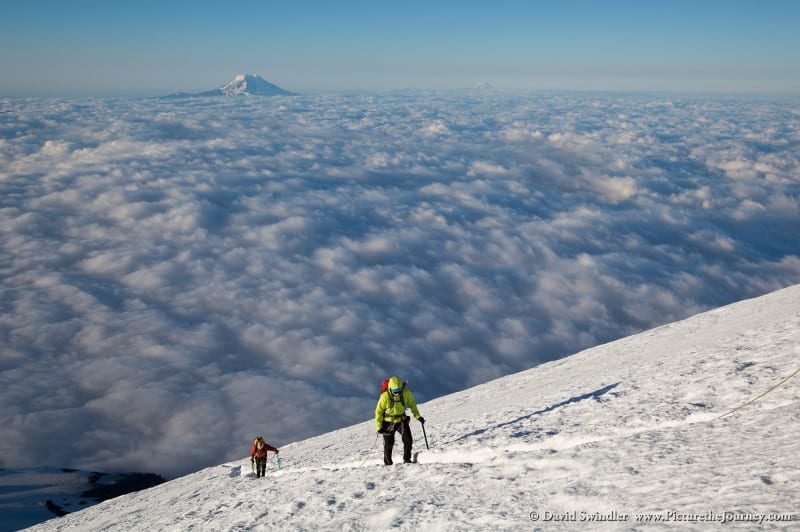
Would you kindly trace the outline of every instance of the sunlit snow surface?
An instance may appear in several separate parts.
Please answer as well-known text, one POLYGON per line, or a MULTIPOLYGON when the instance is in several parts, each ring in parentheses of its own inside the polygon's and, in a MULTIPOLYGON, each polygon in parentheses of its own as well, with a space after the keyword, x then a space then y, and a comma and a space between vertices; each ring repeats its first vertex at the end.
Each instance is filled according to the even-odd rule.
MULTIPOLYGON (((133 100, 0 100, 0 467, 62 467, 106 471, 148 471, 172 477, 241 456, 242 446, 258 432, 278 446, 364 420, 371 415, 379 379, 396 372, 408 379, 421 402, 743 298, 759 295, 800 281, 800 175, 798 102, 642 96, 462 94, 405 93, 229 99, 133 100)), ((614 383, 577 382, 551 397, 531 396, 536 410, 614 383)), ((636 363, 657 364, 658 354, 642 352, 636 363)), ((622 382, 603 396, 621 393, 622 382)))
MULTIPOLYGON (((620 530, 682 529, 701 530, 720 527, 742 530, 796 530, 800 517, 797 504, 800 482, 800 375, 785 380, 800 368, 800 284, 769 295, 719 309, 581 352, 570 357, 421 404, 431 450, 426 449, 419 425, 412 421, 418 464, 383 466, 371 421, 282 447, 280 470, 273 458, 265 479, 251 479, 249 459, 236 459, 131 495, 123 496, 34 528, 40 530, 531 530, 541 528, 620 530), (722 415, 755 399, 752 403, 721 419, 722 415)), ((240 442, 239 456, 246 455, 247 442, 240 442)))

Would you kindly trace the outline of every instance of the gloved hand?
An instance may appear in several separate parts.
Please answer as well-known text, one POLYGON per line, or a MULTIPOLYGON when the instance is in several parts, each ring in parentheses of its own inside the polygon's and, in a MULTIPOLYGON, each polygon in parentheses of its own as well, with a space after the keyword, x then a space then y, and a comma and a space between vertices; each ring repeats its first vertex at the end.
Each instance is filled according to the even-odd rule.
POLYGON ((420 416, 418 419, 419 422, 424 425, 425 424, 425 420, 424 417, 420 416))
POLYGON ((276 454, 279 454, 279 450, 277 448, 275 451, 276 454))

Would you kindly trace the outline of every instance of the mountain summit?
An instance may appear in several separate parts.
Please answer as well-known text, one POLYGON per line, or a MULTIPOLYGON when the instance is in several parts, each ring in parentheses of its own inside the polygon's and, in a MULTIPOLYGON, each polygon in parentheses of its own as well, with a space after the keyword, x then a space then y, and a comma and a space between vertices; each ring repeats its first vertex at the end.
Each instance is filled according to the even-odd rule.
POLYGON ((494 91, 495 87, 488 82, 486 81, 480 81, 478 82, 472 86, 472 90, 477 91, 494 91))
POLYGON ((218 88, 208 91, 197 93, 190 93, 182 92, 170 95, 171 98, 191 97, 222 96, 265 96, 288 95, 295 95, 293 93, 275 85, 267 81, 259 75, 251 74, 238 74, 230 81, 218 88))
POLYGON ((258 75, 250 74, 238 74, 230 81, 215 91, 209 91, 215 95, 218 94, 226 96, 255 95, 291 95, 294 94, 281 88, 267 81, 258 75))

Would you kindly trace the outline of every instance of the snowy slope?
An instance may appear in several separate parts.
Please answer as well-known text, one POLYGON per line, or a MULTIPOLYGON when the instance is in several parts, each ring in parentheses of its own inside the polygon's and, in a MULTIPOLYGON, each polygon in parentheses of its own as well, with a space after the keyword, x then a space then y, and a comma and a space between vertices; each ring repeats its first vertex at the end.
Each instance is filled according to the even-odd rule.
MULTIPOLYGON (((419 464, 384 467, 371 421, 283 447, 281 470, 272 462, 266 479, 250 479, 249 459, 226 463, 41 524, 34 530, 146 530, 232 530, 255 529, 306 530, 374 530, 392 527, 404 530, 529 530, 561 523, 565 530, 588 524, 601 529, 658 529, 658 519, 700 530, 709 527, 705 520, 737 520, 729 525, 741 529, 757 529, 754 518, 774 529, 791 529, 800 519, 800 375, 794 376, 756 401, 721 419, 722 415, 764 393, 800 369, 800 289, 800 285, 692 317, 420 405, 431 447, 426 451, 419 425, 412 422, 419 464)), ((320 405, 321 414, 337 405, 320 405)), ((242 442, 242 455, 247 453, 248 442, 242 442)))

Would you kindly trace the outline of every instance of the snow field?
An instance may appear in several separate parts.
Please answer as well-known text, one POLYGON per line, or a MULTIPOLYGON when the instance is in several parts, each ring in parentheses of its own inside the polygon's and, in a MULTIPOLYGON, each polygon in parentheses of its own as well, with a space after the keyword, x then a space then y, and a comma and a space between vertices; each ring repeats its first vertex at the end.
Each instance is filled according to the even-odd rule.
MULTIPOLYGON (((739 303, 582 352, 572 356, 419 405, 432 449, 426 450, 419 424, 412 421, 418 464, 381 466, 381 448, 371 421, 282 447, 283 468, 277 471, 272 460, 266 479, 249 479, 249 459, 224 464, 36 526, 33 530, 377 530, 521 530, 586 527, 599 530, 709 529, 709 520, 737 519, 726 528, 790 530, 797 527, 800 479, 800 378, 791 379, 754 403, 720 420, 720 416, 768 390, 800 367, 800 285, 764 297, 739 303), (783 521, 753 522, 775 514, 783 521)), ((394 457, 398 459, 402 450, 398 439, 394 457)))

